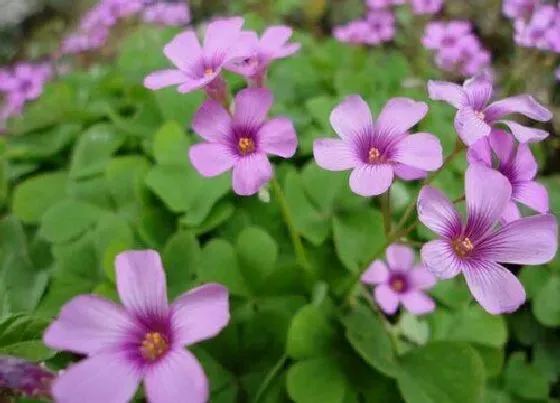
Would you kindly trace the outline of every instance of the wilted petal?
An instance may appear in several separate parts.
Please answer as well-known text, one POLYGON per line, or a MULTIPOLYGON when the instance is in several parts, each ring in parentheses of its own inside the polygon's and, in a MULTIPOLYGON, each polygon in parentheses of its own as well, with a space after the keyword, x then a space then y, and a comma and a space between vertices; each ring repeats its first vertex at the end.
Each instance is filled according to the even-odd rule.
POLYGON ((513 97, 507 98, 494 102, 490 105, 488 107, 485 112, 488 117, 493 120, 498 119, 513 113, 520 113, 535 120, 542 121, 547 121, 552 119, 552 113, 547 109, 541 105, 532 97, 528 95, 521 95, 513 97))
POLYGON ((440 168, 443 162, 442 149, 440 141, 434 135, 423 133, 405 136, 402 140, 397 143, 395 147, 395 154, 391 159, 395 161, 416 168, 427 171, 434 171, 440 168))
POLYGON ((387 248, 386 253, 387 262, 391 270, 397 270, 399 271, 408 270, 412 268, 415 260, 414 251, 410 248, 404 245, 398 244, 392 244, 387 248))
POLYGON ((435 276, 423 265, 416 265, 413 269, 409 274, 410 281, 413 288, 423 290, 432 288, 436 284, 437 280, 435 276))
POLYGON ((427 103, 417 101, 407 98, 392 98, 385 106, 380 113, 376 125, 377 130, 384 135, 389 136, 393 136, 405 134, 408 130, 417 124, 420 120, 424 118, 428 110, 427 103))
POLYGON ((377 302, 380 307, 385 313, 390 314, 394 314, 397 310, 399 302, 398 296, 388 285, 382 284, 375 288, 374 294, 377 302))
POLYGON ((359 95, 354 95, 346 98, 336 107, 332 110, 330 117, 330 122, 332 127, 339 136, 344 139, 348 139, 364 133, 373 130, 373 122, 371 113, 368 105, 359 95))
POLYGON ((179 70, 162 70, 151 73, 147 76, 144 81, 144 86, 149 89, 154 90, 158 90, 166 87, 183 83, 187 78, 183 72, 179 70))
POLYGON ((233 155, 230 148, 226 145, 217 143, 200 143, 192 146, 189 150, 189 157, 192 165, 201 175, 209 177, 219 175, 231 169, 236 162, 236 156, 233 155))
POLYGON ((430 99, 438 101, 444 101, 455 107, 457 110, 463 107, 467 101, 465 92, 461 86, 451 82, 439 81, 434 81, 430 80, 428 83, 428 91, 430 99))
POLYGON ((448 279, 454 277, 462 271, 464 265, 462 261, 458 258, 449 241, 443 240, 436 240, 426 243, 421 250, 421 257, 428 270, 438 278, 443 279, 448 279))
POLYGON ((515 175, 517 180, 524 181, 532 181, 536 175, 538 170, 538 166, 537 162, 528 145, 524 144, 519 144, 517 150, 515 161, 515 175))
POLYGON ((507 224, 494 233, 486 237, 477 247, 477 256, 482 259, 514 264, 522 264, 534 265, 543 264, 553 259, 558 246, 557 230, 558 231, 556 218, 550 214, 546 214, 522 218, 507 224))
POLYGON ((515 185, 513 194, 512 196, 513 200, 523 204, 540 213, 547 213, 549 209, 549 203, 548 192, 545 186, 536 182, 523 182, 515 185))
POLYGON ((257 193, 261 187, 271 179, 273 174, 272 167, 265 154, 255 153, 239 159, 233 169, 232 184, 234 192, 240 195, 252 195, 257 193))
POLYGON ((235 112, 233 120, 235 125, 252 128, 258 128, 266 119, 269 111, 273 103, 274 99, 271 91, 261 88, 252 88, 239 91, 235 99, 235 112))
POLYGON ((44 343, 51 348, 59 350, 66 350, 82 354, 93 354, 112 349, 121 344, 134 329, 135 325, 123 307, 99 297, 91 295, 83 295, 74 298, 62 307, 59 317, 48 327, 43 336, 44 343))
POLYGON ((544 130, 535 128, 530 128, 519 124, 513 121, 507 120, 502 120, 498 122, 510 127, 509 128, 518 141, 523 144, 526 143, 538 142, 543 140, 549 136, 548 132, 544 130))
POLYGON ((441 192, 430 186, 424 186, 418 195, 417 208, 419 220, 428 228, 440 235, 448 238, 452 238, 460 232, 462 227, 461 218, 455 207, 441 192))
POLYGON ((525 301, 525 290, 517 278, 504 267, 494 262, 486 261, 481 261, 473 263, 463 271, 467 284, 473 296, 488 313, 496 315, 503 313, 511 313, 518 309, 525 301))
POLYGON ((290 158, 295 154, 297 146, 297 138, 295 129, 290 119, 283 117, 277 117, 267 121, 259 130, 257 136, 259 139, 259 148, 266 153, 280 156, 286 158, 290 158))
POLYGON ((391 166, 387 164, 381 165, 362 165, 354 168, 350 176, 350 187, 353 192, 362 196, 375 196, 386 192, 389 188, 393 180, 393 170, 391 166))
POLYGON ((220 103, 214 100, 207 100, 201 106, 193 118, 192 126, 194 131, 203 138, 211 142, 217 142, 226 143, 231 134, 231 119, 229 114, 220 103))
POLYGON ((207 378, 201 365, 196 358, 191 352, 183 350, 175 350, 170 352, 148 371, 145 378, 145 386, 146 396, 149 402, 160 403, 173 403, 177 402, 204 403, 208 402, 209 392, 209 387, 207 378))
POLYGON ((115 263, 116 267, 117 289, 122 302, 128 311, 142 318, 162 318, 166 316, 168 311, 166 285, 166 280, 163 265, 159 253, 154 250, 137 250, 123 252, 118 255, 115 263))
POLYGON ((355 152, 346 141, 340 139, 330 138, 322 138, 314 141, 313 148, 313 153, 315 161, 322 168, 332 171, 344 171, 355 167, 361 163, 355 152))
POLYGON ((456 115, 455 120, 455 128, 464 143, 468 146, 475 144, 480 139, 484 137, 489 136, 491 132, 491 128, 473 108, 466 107, 459 110, 456 115))
POLYGON ((435 310, 435 303, 432 298, 431 298, 422 292, 418 291, 413 291, 403 295, 401 298, 401 301, 407 310, 411 313, 418 315, 426 314, 431 312, 435 310))
POLYGON ((121 354, 111 353, 102 353, 72 365, 63 372, 59 376, 53 383, 52 392, 54 399, 57 403, 74 403, 78 402, 85 403, 121 403, 131 401, 137 389, 141 375, 134 364, 121 354))
POLYGON ((382 260, 375 260, 362 275, 360 279, 361 283, 373 285, 387 283, 389 276, 389 270, 386 265, 382 260))

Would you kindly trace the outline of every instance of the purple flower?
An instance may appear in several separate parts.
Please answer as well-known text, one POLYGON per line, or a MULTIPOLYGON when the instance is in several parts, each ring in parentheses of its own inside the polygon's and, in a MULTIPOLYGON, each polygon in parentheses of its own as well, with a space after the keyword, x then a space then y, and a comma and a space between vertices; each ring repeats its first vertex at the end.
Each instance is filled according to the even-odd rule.
POLYGON ((86 33, 79 32, 68 35, 63 41, 61 45, 61 52, 64 54, 73 54, 85 52, 98 49, 104 46, 107 40, 109 33, 108 29, 105 27, 98 27, 100 28, 93 29, 86 33))
POLYGON ((53 384, 52 391, 55 400, 60 403, 80 402, 87 403, 112 402, 126 402, 132 399, 139 384, 143 379, 147 400, 154 403, 187 401, 195 403, 207 402, 209 392, 208 381, 202 367, 192 353, 183 347, 214 337, 226 326, 229 320, 228 291, 222 285, 210 284, 196 288, 177 298, 173 304, 168 305, 167 299, 165 275, 160 257, 155 250, 122 252, 116 259, 117 289, 124 307, 94 295, 84 295, 74 298, 63 307, 59 316, 44 333, 43 341, 50 347, 87 355, 88 358, 72 366, 61 374, 53 384))
POLYGON ((400 5, 405 4, 406 0, 367 0, 366 5, 367 3, 367 7, 373 10, 389 8, 392 5, 400 5))
POLYGON ((445 0, 411 0, 412 7, 415 14, 425 15, 426 14, 435 14, 439 12, 442 8, 445 0))
POLYGON ((277 117, 266 121, 267 115, 273 103, 273 94, 267 89, 246 89, 238 92, 235 101, 235 112, 232 118, 218 101, 207 100, 193 117, 193 130, 207 141, 192 146, 189 151, 190 160, 195 169, 203 176, 216 176, 232 169, 232 184, 234 192, 240 195, 254 195, 273 176, 273 170, 266 154, 271 154, 286 158, 293 156, 297 146, 297 138, 292 122, 284 117, 277 117))
POLYGON ((429 186, 424 186, 419 195, 417 205, 419 220, 442 238, 425 244, 421 251, 422 258, 427 267, 436 277, 445 279, 454 277, 462 272, 473 296, 489 313, 496 314, 515 311, 525 300, 525 291, 518 278, 497 262, 524 265, 538 265, 546 263, 554 257, 558 245, 556 219, 550 214, 522 218, 495 229, 495 226, 511 199, 512 189, 508 179, 498 172, 478 164, 473 164, 468 167, 465 177, 465 193, 467 218, 465 223, 452 203, 440 192, 429 186))
MULTIPOLYGON (((0 356, 0 397, 5 398, 19 396, 41 398, 50 398, 50 386, 55 377, 54 373, 50 371, 41 364, 32 363, 16 357, 6 356, 0 356)), ((10 399, 5 401, 11 401, 10 399)))
POLYGON ((560 67, 558 67, 555 72, 556 79, 559 81, 560 81, 560 67))
POLYGON ((16 66, 11 73, 6 74, 0 84, 0 91, 8 93, 13 97, 20 98, 25 101, 29 100, 33 100, 39 97, 43 90, 44 83, 50 78, 51 70, 49 66, 45 64, 41 64, 21 63, 16 66))
POLYGON ((368 36, 370 32, 370 25, 365 21, 357 20, 359 21, 352 21, 346 25, 334 27, 333 31, 333 35, 336 40, 340 42, 346 43, 361 44, 365 43, 368 36))
POLYGON ((451 21, 446 23, 442 22, 431 22, 426 25, 423 40, 423 45, 428 49, 434 50, 451 49, 455 49, 460 40, 470 33, 471 35, 472 28, 471 23, 467 21, 451 21))
POLYGON ((493 125, 502 124, 508 127, 520 143, 540 141, 549 136, 546 131, 539 129, 526 127, 510 120, 503 120, 502 118, 512 113, 520 113, 530 118, 540 121, 549 121, 552 117, 551 112, 539 104, 535 99, 528 95, 524 95, 507 98, 488 104, 492 95, 492 84, 486 77, 478 76, 464 82, 462 87, 451 82, 433 81, 428 81, 428 90, 430 98, 434 100, 443 100, 458 109, 455 119, 455 128, 465 144, 469 146, 481 138, 489 136, 493 125))
POLYGON ((468 34, 458 39, 454 47, 445 47, 440 49, 436 55, 436 63, 438 67, 446 71, 454 73, 462 77, 469 77, 475 75, 488 68, 491 57, 490 52, 483 48, 481 43, 477 37, 473 34, 468 34))
POLYGON ((514 19, 521 18, 525 18, 529 16, 534 12, 535 8, 539 5, 541 0, 504 0, 502 7, 503 14, 508 17, 514 19))
POLYGON ((558 24, 560 24, 560 10, 551 5, 542 4, 537 7, 529 20, 519 19, 515 20, 515 33, 514 38, 516 43, 521 46, 528 47, 535 47, 542 50, 551 50, 551 46, 555 46, 559 39, 556 35, 559 31, 558 24))
POLYGON ((534 181, 538 169, 536 161, 529 147, 525 144, 519 144, 515 150, 513 139, 508 133, 499 129, 493 129, 490 136, 479 141, 469 148, 467 156, 470 163, 477 163, 492 168, 493 162, 497 161, 496 169, 508 179, 512 189, 511 199, 506 208, 502 213, 501 218, 505 223, 519 219, 521 215, 515 203, 521 203, 540 213, 545 213, 549 211, 548 193, 544 185, 534 181), (494 153, 497 158, 492 158, 494 153))
POLYGON ((350 186, 353 192, 363 196, 372 196, 382 194, 389 189, 395 174, 406 181, 424 177, 427 171, 435 171, 442 166, 442 150, 439 140, 435 136, 425 133, 409 135, 408 131, 426 115, 428 108, 424 102, 419 102, 406 98, 394 98, 389 101, 379 115, 377 122, 373 121, 368 105, 361 97, 354 95, 347 98, 333 110, 330 116, 331 125, 340 138, 324 138, 315 140, 313 150, 315 161, 322 168, 333 171, 353 170, 350 176, 350 186))
POLYGON ((164 47, 164 55, 175 65, 176 69, 161 70, 152 73, 146 77, 144 84, 147 88, 155 90, 178 84, 179 92, 186 93, 198 89, 215 85, 220 78, 221 70, 228 64, 249 56, 249 51, 246 47, 248 43, 244 38, 241 29, 244 22, 243 18, 236 17, 230 19, 214 21, 208 25, 202 47, 194 31, 187 31, 177 35, 173 40, 164 47))
POLYGON ((375 45, 384 42, 390 41, 394 38, 396 31, 396 23, 395 18, 392 12, 388 10, 377 10, 368 12, 367 22, 369 26, 369 31, 365 37, 364 43, 371 45, 375 45))
POLYGON ((395 314, 400 302, 409 312, 419 315, 431 312, 435 309, 435 304, 431 297, 427 296, 423 291, 432 287, 436 284, 436 278, 422 265, 414 265, 414 251, 408 247, 397 244, 392 244, 386 249, 387 264, 381 260, 375 260, 363 274, 361 278, 362 283, 376 286, 374 295, 378 304, 386 314, 395 314))
POLYGON ((146 8, 143 13, 143 20, 148 23, 162 24, 163 25, 171 26, 178 25, 176 26, 187 25, 191 19, 190 10, 187 4, 179 3, 175 4, 157 3, 146 8))
POLYGON ((259 40, 257 38, 255 33, 252 33, 246 37, 252 55, 242 61, 229 65, 228 69, 242 75, 257 86, 262 86, 269 63, 274 60, 285 58, 298 51, 301 47, 299 43, 287 43, 292 35, 292 28, 280 25, 268 27, 259 40))

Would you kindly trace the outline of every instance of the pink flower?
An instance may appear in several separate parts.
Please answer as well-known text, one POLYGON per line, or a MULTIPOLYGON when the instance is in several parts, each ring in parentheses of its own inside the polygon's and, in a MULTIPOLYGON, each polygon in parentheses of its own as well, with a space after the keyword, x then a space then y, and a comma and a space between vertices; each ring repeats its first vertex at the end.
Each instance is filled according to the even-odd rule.
POLYGON ((400 5, 405 4, 406 0, 367 0, 366 5, 367 3, 367 7, 374 10, 387 8, 391 6, 392 5, 400 5))
POLYGON ((194 31, 187 31, 177 35, 173 40, 164 47, 164 55, 175 65, 176 69, 171 69, 156 71, 147 76, 144 82, 145 87, 155 90, 178 84, 179 92, 185 93, 202 88, 210 88, 218 84, 219 79, 222 69, 228 64, 250 56, 250 50, 246 48, 248 41, 244 40, 241 29, 244 22, 243 18, 236 17, 224 20, 219 20, 208 24, 203 45, 201 45, 194 31))
POLYGON ((442 22, 429 22, 426 26, 422 42, 427 49, 435 50, 450 49, 455 49, 460 40, 471 33, 472 29, 471 23, 467 21, 450 21, 446 23, 442 22))
POLYGON ((555 72, 555 75, 557 80, 560 81, 560 68, 559 66, 555 72))
POLYGON ((50 399, 50 386, 55 377, 54 373, 50 371, 41 364, 26 361, 22 359, 15 357, 0 355, 0 389, 2 392, 2 397, 9 401, 11 396, 20 396, 32 398, 41 398, 50 399))
POLYGON ((58 318, 52 323, 43 336, 44 343, 54 349, 68 350, 89 357, 61 373, 51 389, 55 401, 61 403, 81 402, 86 403, 113 402, 117 403, 131 400, 141 380, 143 380, 147 400, 154 403, 187 401, 195 403, 207 402, 209 393, 208 381, 202 367, 193 354, 183 347, 214 337, 227 325, 229 318, 228 291, 222 285, 210 284, 196 288, 177 298, 172 305, 168 305, 164 270, 160 257, 155 250, 122 252, 116 259, 117 289, 124 307, 94 295, 84 295, 74 298, 63 307, 58 318))
POLYGON ((502 10, 504 15, 512 19, 523 18, 530 16, 534 11, 538 4, 539 5, 541 0, 503 0, 502 10))
POLYGON ((542 4, 537 7, 529 20, 519 19, 515 20, 515 34, 514 39, 518 45, 526 47, 535 47, 542 50, 551 50, 551 46, 556 46, 556 42, 560 41, 556 35, 559 31, 558 24, 560 24, 560 10, 551 5, 542 4))
POLYGON ((414 126, 426 115, 428 108, 424 102, 419 102, 406 98, 394 98, 389 101, 379 115, 377 122, 373 120, 368 105, 361 97, 354 95, 347 98, 333 110, 330 116, 331 125, 340 138, 324 138, 315 140, 313 150, 315 161, 322 168, 333 171, 353 170, 350 176, 350 189, 361 196, 374 196, 384 193, 389 189, 395 174, 406 181, 424 177, 427 171, 435 171, 442 166, 442 150, 439 140, 433 135, 425 133, 409 135, 408 130, 414 126))
POLYGON ((61 52, 64 54, 72 54, 85 52, 98 49, 104 46, 107 40, 109 33, 108 29, 105 27, 100 27, 95 29, 91 29, 88 33, 83 33, 79 32, 68 35, 63 41, 61 45, 61 52))
POLYGON ((465 223, 453 204, 442 193, 427 185, 421 190, 417 204, 419 220, 442 238, 425 244, 421 251, 422 258, 428 269, 438 278, 447 279, 462 273, 473 296, 490 314, 497 314, 515 311, 525 300, 525 291, 518 279, 498 262, 525 265, 539 265, 550 261, 555 255, 558 243, 556 218, 549 214, 523 218, 509 223, 496 230, 495 226, 511 199, 512 190, 507 178, 498 172, 478 164, 473 164, 468 167, 465 177, 465 193, 467 218, 465 223))
POLYGON ((345 43, 362 44, 366 42, 366 39, 370 33, 370 28, 369 24, 365 21, 352 21, 346 25, 334 27, 333 32, 333 36, 337 41, 345 43))
POLYGON ((395 18, 392 12, 387 10, 377 10, 368 12, 367 22, 369 26, 369 31, 365 37, 365 44, 374 45, 384 42, 390 41, 394 38, 396 30, 395 22, 395 18))
POLYGON ((443 100, 458 109, 455 119, 455 128, 465 144, 469 146, 481 138, 489 136, 492 128, 497 124, 502 124, 508 127, 520 143, 540 141, 547 137, 548 133, 544 130, 526 127, 510 120, 502 120, 505 116, 514 113, 520 113, 530 118, 540 121, 549 121, 552 117, 551 112, 538 103, 535 99, 528 95, 515 96, 488 104, 492 95, 492 85, 486 77, 478 76, 464 82, 462 87, 451 82, 433 81, 428 81, 428 90, 430 98, 434 100, 443 100))
POLYGON ((392 244, 386 249, 387 264, 381 260, 375 260, 363 274, 361 278, 362 283, 376 286, 374 295, 378 304, 386 314, 395 314, 400 302, 409 312, 419 315, 431 312, 435 309, 435 304, 431 297, 427 296, 423 291, 432 287, 436 284, 436 278, 422 265, 414 265, 414 251, 408 247, 397 244, 392 244))
POLYGON ((267 89, 246 89, 238 92, 235 101, 235 112, 232 118, 218 101, 207 100, 193 117, 193 130, 207 141, 191 147, 189 151, 190 160, 195 169, 203 176, 216 176, 232 169, 232 184, 234 192, 240 195, 254 195, 273 176, 273 170, 266 154, 271 154, 286 158, 293 156, 297 146, 297 137, 291 121, 284 117, 277 117, 266 121, 267 115, 273 103, 273 94, 267 89))
POLYGON ((412 7, 415 14, 425 15, 426 14, 435 14, 439 12, 442 8, 445 0, 411 0, 412 7))
POLYGON ((45 82, 50 79, 52 72, 50 65, 43 63, 34 64, 30 63, 20 63, 11 71, 5 72, 0 83, 0 91, 8 93, 8 98, 12 98, 12 100, 19 99, 23 101, 33 100, 39 97, 42 92, 45 82))
POLYGON ((490 52, 483 48, 478 38, 473 34, 467 34, 460 38, 453 47, 444 47, 440 49, 436 55, 436 64, 442 69, 456 74, 462 77, 469 77, 477 74, 489 67, 491 57, 490 52))
POLYGON ((258 41, 255 33, 252 33, 246 38, 248 42, 247 46, 251 49, 251 56, 242 61, 229 65, 228 69, 242 75, 250 81, 258 86, 262 86, 267 69, 269 64, 274 60, 285 58, 297 52, 301 47, 299 43, 287 43, 292 34, 292 29, 287 26, 280 26, 269 26, 258 41))
POLYGON ((190 10, 187 4, 181 3, 172 4, 161 3, 157 3, 146 8, 143 13, 143 20, 148 23, 152 23, 173 26, 187 25, 191 19, 190 10))
POLYGON ((525 144, 520 144, 514 149, 513 139, 507 132, 494 128, 489 136, 480 140, 468 149, 468 159, 470 163, 481 164, 491 168, 496 165, 496 169, 508 179, 512 189, 511 199, 507 207, 502 213, 501 218, 505 223, 519 219, 521 215, 515 203, 521 203, 540 213, 547 213, 549 209, 548 192, 543 185, 534 181, 538 169, 536 161, 529 147, 525 144), (496 158, 492 157, 494 153, 496 158))

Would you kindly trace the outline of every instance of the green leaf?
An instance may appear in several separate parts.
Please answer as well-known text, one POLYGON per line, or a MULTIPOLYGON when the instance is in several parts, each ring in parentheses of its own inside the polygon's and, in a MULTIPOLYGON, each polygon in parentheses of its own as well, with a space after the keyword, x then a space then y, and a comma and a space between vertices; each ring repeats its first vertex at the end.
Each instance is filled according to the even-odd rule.
POLYGON ((123 208, 132 204, 140 204, 143 196, 142 192, 143 188, 147 192, 144 187, 144 180, 149 170, 150 164, 146 158, 141 156, 125 156, 112 158, 106 166, 106 177, 108 181, 109 189, 112 198, 119 208, 123 208))
POLYGON ((245 229, 239 234, 236 245, 241 271, 249 284, 251 285, 252 289, 258 291, 260 287, 270 274, 274 271, 275 265, 278 255, 278 247, 275 240, 265 231, 259 228, 253 227, 245 229))
POLYGON ((291 367, 288 371, 287 378, 287 388, 289 396, 297 403, 315 403, 319 402, 338 403, 343 403, 348 386, 345 375, 340 369, 334 359, 328 358, 318 358, 314 359, 298 362, 291 367))
POLYGON ((68 241, 76 238, 90 228, 100 216, 100 210, 93 205, 69 199, 60 202, 51 207, 44 215, 41 221, 40 236, 53 243, 59 243, 68 241))
POLYGON ((103 173, 107 164, 110 160, 112 155, 121 147, 125 140, 125 137, 118 133, 113 126, 106 124, 99 124, 91 127, 81 135, 74 148, 70 163, 70 177, 74 179, 87 177, 103 173))
POLYGON ((324 313, 316 305, 306 305, 300 309, 293 318, 288 332, 286 350, 287 354, 293 358, 299 360, 309 358, 318 357, 332 351, 335 333, 334 327, 324 313))
MULTIPOLYGON (((217 228, 228 220, 232 216, 235 211, 235 207, 232 203, 225 201, 220 201, 213 207, 209 214, 201 224, 193 228, 197 235, 203 234, 211 231, 217 228)), ((182 217, 180 220, 182 225, 186 226, 187 228, 191 227, 187 217, 182 217)))
POLYGON ((390 336, 387 332, 381 319, 368 307, 359 305, 347 316, 343 318, 343 324, 346 329, 346 337, 354 349, 368 364, 382 373, 390 377, 395 377, 399 372, 399 365, 390 336))
POLYGON ((550 277, 550 270, 547 268, 523 267, 519 274, 519 279, 523 285, 526 291, 527 297, 531 299, 535 297, 539 292, 547 283, 550 277))
POLYGON ((35 176, 18 185, 15 189, 12 204, 13 213, 22 221, 26 223, 38 223, 43 215, 52 205, 65 198, 65 191, 67 180, 67 173, 48 173, 35 176))
POLYGON ((456 277, 456 278, 440 281, 432 288, 430 290, 430 294, 432 295, 440 302, 451 308, 456 309, 466 306, 472 299, 471 294, 463 279, 456 277))
POLYGON ((115 260, 117 255, 122 252, 134 248, 134 235, 132 229, 124 218, 112 213, 104 216, 100 219, 94 232, 94 237, 97 253, 101 262, 106 275, 113 282, 115 282, 115 260))
POLYGON ((400 361, 402 370, 397 379, 399 387, 404 398, 407 403, 468 403, 477 402, 481 400, 484 383, 484 367, 480 358, 472 348, 465 344, 446 342, 435 342, 416 349, 400 357, 400 361))
POLYGON ((504 350, 499 348, 490 347, 478 344, 471 344, 471 347, 473 347, 479 355, 484 365, 485 371, 485 375, 489 378, 495 377, 501 374, 504 362, 504 350))
POLYGON ((174 234, 167 242, 162 253, 168 286, 168 296, 172 299, 184 292, 187 291, 196 279, 196 275, 201 259, 201 252, 199 244, 192 232, 181 231, 174 234))
POLYGON ((336 98, 324 96, 318 96, 320 97, 313 98, 306 101, 305 104, 306 109, 313 119, 319 126, 324 132, 324 136, 325 136, 332 131, 329 120, 330 115, 332 111, 338 102, 336 98))
POLYGON ((531 364, 527 363, 525 353, 519 352, 511 354, 504 373, 504 379, 506 387, 510 392, 522 398, 529 399, 546 399, 548 396, 549 387, 547 379, 545 375, 531 364))
POLYGON ((12 136, 8 144, 6 155, 11 158, 26 159, 43 159, 54 156, 71 143, 77 136, 81 130, 81 125, 77 124, 63 124, 46 131, 29 133, 21 136, 12 136))
POLYGON ((534 299, 533 308, 533 312, 538 321, 545 326, 554 327, 560 326, 560 305, 558 301, 560 294, 560 276, 553 275, 549 280, 539 291, 534 299))
POLYGON ((42 341, 42 335, 49 323, 48 321, 35 317, 19 314, 7 317, 0 321, 0 355, 4 354, 17 356, 32 361, 43 361, 53 356, 55 352, 46 347, 42 341))
POLYGON ((202 91, 196 91, 186 94, 178 92, 176 88, 165 88, 154 92, 153 92, 156 102, 164 119, 168 121, 174 120, 183 127, 190 127, 194 113, 204 101, 204 95, 202 91))
POLYGON ((336 251, 339 258, 346 268, 355 273, 367 266, 371 261, 373 255, 384 244, 384 228, 382 215, 379 211, 371 209, 363 209, 358 211, 342 213, 335 215, 333 222, 333 235, 336 251))
POLYGON ((187 165, 188 161, 187 152, 190 144, 184 131, 178 123, 174 121, 169 121, 162 126, 155 134, 153 146, 154 157, 157 163, 161 165, 187 165))

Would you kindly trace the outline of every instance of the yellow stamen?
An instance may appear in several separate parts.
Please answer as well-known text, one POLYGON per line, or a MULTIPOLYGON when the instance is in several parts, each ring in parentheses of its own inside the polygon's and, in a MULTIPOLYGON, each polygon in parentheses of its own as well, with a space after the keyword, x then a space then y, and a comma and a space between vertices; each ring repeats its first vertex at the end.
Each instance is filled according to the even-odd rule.
POLYGON ((214 74, 214 70, 211 68, 205 68, 204 71, 204 75, 205 77, 209 77, 213 75, 214 74))
POLYGON ((253 153, 255 150, 255 143, 251 138, 245 137, 241 137, 238 142, 238 149, 240 153, 240 154, 245 155, 253 153))
POLYGON ((457 254, 458 256, 463 257, 467 256, 474 248, 474 246, 471 240, 467 237, 464 238, 456 239, 452 242, 452 246, 454 250, 457 254))
POLYGON ((155 332, 151 332, 146 334, 141 346, 141 352, 144 358, 150 361, 154 361, 161 357, 169 348, 168 343, 166 339, 161 333, 155 332))
POLYGON ((368 162, 371 164, 379 162, 382 159, 380 151, 375 147, 371 147, 369 151, 368 158, 368 162))
POLYGON ((485 114, 481 111, 475 111, 474 113, 480 120, 484 120, 485 118, 485 114))
POLYGON ((404 280, 401 278, 395 278, 395 279, 391 281, 390 286, 392 290, 398 293, 404 291, 406 285, 404 280))

